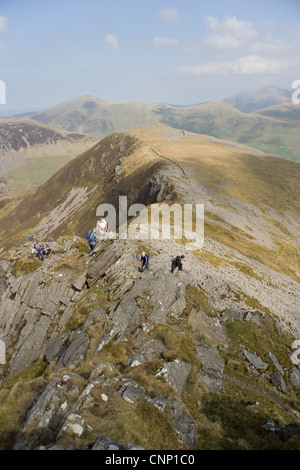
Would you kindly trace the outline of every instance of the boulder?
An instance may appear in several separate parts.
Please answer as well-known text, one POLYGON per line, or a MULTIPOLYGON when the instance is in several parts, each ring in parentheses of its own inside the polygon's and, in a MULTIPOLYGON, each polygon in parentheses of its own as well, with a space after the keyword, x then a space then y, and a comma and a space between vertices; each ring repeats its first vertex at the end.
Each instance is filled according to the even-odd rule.
POLYGON ((197 377, 201 384, 205 386, 209 392, 214 393, 224 393, 224 389, 222 380, 225 363, 223 359, 219 354, 217 350, 206 345, 198 341, 197 346, 196 354, 201 363, 201 369, 199 372, 197 377))
POLYGON ((285 393, 287 392, 287 388, 283 377, 282 376, 279 372, 275 372, 270 376, 270 380, 273 385, 280 391, 285 393))
POLYGON ((205 314, 204 310, 201 309, 197 311, 193 308, 190 313, 188 317, 188 324, 190 324, 194 331, 200 332, 201 337, 206 341, 213 347, 215 348, 220 345, 227 346, 228 342, 221 323, 218 318, 210 317, 205 314))
POLYGON ((255 368, 256 369, 261 370, 265 370, 268 368, 268 364, 263 361, 262 360, 259 356, 246 350, 247 349, 243 349, 242 351, 244 356, 255 368))
POLYGON ((278 360, 275 355, 271 352, 270 351, 267 355, 267 359, 268 358, 271 365, 276 368, 279 373, 283 376, 284 375, 284 371, 278 360))
POLYGON ((300 371, 298 367, 296 365, 292 370, 290 374, 290 380, 293 387, 298 390, 300 387, 300 371))
POLYGON ((163 379, 171 386, 175 393, 179 396, 182 394, 185 384, 188 375, 191 369, 191 365, 179 359, 175 359, 165 365, 161 371, 155 376, 163 379))

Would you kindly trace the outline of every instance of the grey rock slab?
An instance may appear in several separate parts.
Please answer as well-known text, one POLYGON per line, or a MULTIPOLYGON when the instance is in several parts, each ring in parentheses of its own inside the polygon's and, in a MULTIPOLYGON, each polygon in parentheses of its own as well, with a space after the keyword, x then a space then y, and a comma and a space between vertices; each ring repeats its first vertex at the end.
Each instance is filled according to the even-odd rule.
POLYGON ((196 354, 201 363, 201 369, 199 372, 197 377, 201 384, 205 386, 209 392, 214 393, 223 393, 224 389, 222 380, 225 363, 223 359, 219 354, 217 350, 208 346, 203 343, 198 342, 197 345, 196 354))
POLYGON ((246 350, 247 349, 243 349, 243 351, 242 351, 244 356, 256 369, 261 370, 265 370, 268 368, 268 364, 262 360, 259 356, 246 350))
POLYGON ((295 389, 299 389, 300 387, 300 372, 299 368, 295 366, 292 370, 290 374, 290 380, 292 385, 295 389))
POLYGON ((130 381, 125 381, 125 382, 120 388, 118 392, 123 399, 130 403, 134 403, 138 400, 144 398, 146 399, 146 393, 144 387, 142 386, 138 383, 132 380, 128 380, 130 381))
POLYGON ((86 272, 83 273, 83 274, 79 276, 76 280, 72 282, 72 286, 76 291, 80 291, 84 288, 86 280, 86 272))
POLYGON ((193 329, 193 331, 199 332, 202 338, 206 341, 213 347, 218 347, 219 345, 223 345, 226 347, 228 343, 224 330, 219 318, 216 318, 207 316, 203 310, 196 311, 196 309, 192 309, 188 317, 188 323, 193 329))
POLYGON ((50 363, 52 360, 61 356, 63 352, 67 347, 70 334, 71 333, 67 332, 59 335, 53 338, 51 338, 47 344, 45 352, 46 360, 50 363))
POLYGON ((268 354, 267 352, 267 357, 269 360, 270 364, 276 368, 279 373, 283 376, 284 375, 284 371, 278 360, 275 355, 271 352, 269 352, 268 354))
POLYGON ((272 374, 270 378, 271 383, 280 391, 286 393, 287 391, 287 389, 286 384, 283 377, 282 376, 279 372, 276 372, 272 374))
POLYGON ((191 365, 179 359, 176 359, 166 364, 163 368, 156 376, 157 377, 165 379, 167 383, 171 386, 175 393, 180 396, 183 391, 187 377, 191 369, 191 365))

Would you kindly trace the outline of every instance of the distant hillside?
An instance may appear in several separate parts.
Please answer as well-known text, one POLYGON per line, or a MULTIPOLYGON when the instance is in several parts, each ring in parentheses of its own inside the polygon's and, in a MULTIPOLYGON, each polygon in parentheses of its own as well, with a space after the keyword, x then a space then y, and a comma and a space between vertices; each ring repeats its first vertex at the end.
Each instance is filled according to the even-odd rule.
POLYGON ((248 90, 243 92, 224 99, 224 101, 230 104, 239 110, 246 113, 250 113, 264 108, 278 104, 291 99, 291 91, 273 86, 268 86, 254 91, 250 91, 248 90))
POLYGON ((272 106, 260 110, 255 114, 272 118, 278 121, 282 121, 290 125, 294 124, 299 126, 300 122, 300 105, 295 105, 290 101, 287 102, 284 102, 280 104, 272 106))
POLYGON ((245 113, 238 110, 228 103, 222 101, 218 101, 187 107, 178 107, 162 104, 150 105, 132 102, 123 102, 117 103, 105 102, 91 96, 83 96, 60 104, 34 116, 33 119, 55 127, 74 132, 83 132, 91 135, 98 139, 102 138, 114 131, 161 124, 201 134, 205 134, 224 139, 228 139, 254 147, 268 153, 273 153, 290 160, 300 161, 300 136, 297 124, 294 119, 282 121, 281 119, 270 118, 267 114, 245 113))
POLYGON ((121 102, 117 103, 104 101, 92 96, 86 95, 59 104, 33 116, 32 119, 36 120, 39 122, 72 132, 82 132, 93 136, 99 139, 117 130, 123 130, 143 126, 149 126, 154 125, 160 122, 159 115, 159 110, 173 108, 167 105, 151 105, 134 102, 121 102))
POLYGON ((71 159, 89 148, 95 143, 95 139, 87 135, 76 133, 70 133, 47 126, 28 119, 21 120, 0 120, 0 175, 2 176, 0 184, 0 191, 3 194, 21 192, 44 182, 56 171, 71 159))

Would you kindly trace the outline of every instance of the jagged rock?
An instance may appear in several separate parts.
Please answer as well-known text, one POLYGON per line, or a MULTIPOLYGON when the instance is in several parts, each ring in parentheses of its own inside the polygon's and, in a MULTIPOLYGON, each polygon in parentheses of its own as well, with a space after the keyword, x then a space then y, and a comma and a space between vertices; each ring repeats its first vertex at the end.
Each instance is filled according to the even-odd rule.
POLYGON ((58 437, 60 437, 63 433, 67 432, 75 434, 80 437, 84 431, 86 427, 86 422, 80 415, 73 413, 69 415, 68 415, 60 432, 58 437))
MULTIPOLYGON (((69 336, 70 343, 66 349, 64 343, 62 348, 61 353, 56 353, 59 358, 57 363, 55 367, 55 371, 56 371, 63 367, 67 367, 71 365, 71 364, 76 365, 80 363, 84 359, 85 355, 90 343, 90 338, 87 331, 91 324, 93 324, 98 318, 102 318, 105 313, 103 309, 96 309, 92 312, 91 312, 85 320, 81 329, 69 336)), ((58 339, 58 343, 61 342, 61 335, 58 339)), ((51 345, 54 341, 53 339, 51 345)))
POLYGON ((117 451, 124 450, 143 450, 143 448, 130 443, 126 444, 125 446, 117 442, 102 435, 98 435, 91 449, 92 450, 108 450, 113 451, 113 450, 117 451))
POLYGON ((288 425, 282 426, 277 430, 277 431, 280 437, 283 441, 286 441, 295 435, 299 435, 300 433, 300 423, 296 422, 294 422, 288 425))
POLYGON ((290 374, 290 380, 292 385, 295 389, 299 389, 300 387, 300 371, 298 367, 296 365, 292 370, 290 374))
POLYGON ((121 243, 115 244, 111 243, 110 241, 99 244, 101 250, 105 244, 109 244, 107 248, 99 257, 87 271, 86 280, 88 286, 91 286, 97 282, 106 272, 110 267, 114 265, 121 256, 123 251, 123 247, 121 243))
POLYGON ((168 417, 173 426, 177 433, 180 441, 185 442, 192 450, 196 447, 198 439, 198 426, 195 420, 189 415, 184 411, 184 404, 173 399, 169 397, 165 398, 160 396, 157 396, 153 398, 148 397, 148 401, 150 402, 161 411, 165 413, 168 417))
POLYGON ((96 350, 96 354, 109 342, 114 338, 120 341, 124 339, 129 324, 130 326, 130 332, 139 327, 146 322, 150 324, 157 323, 166 323, 168 315, 177 315, 181 314, 186 304, 184 295, 186 286, 196 281, 191 273, 182 274, 180 277, 172 274, 167 269, 160 269, 154 273, 150 271, 142 275, 129 292, 118 302, 113 303, 110 308, 109 318, 113 323, 112 330, 102 338, 96 350), (167 284, 168 289, 164 288, 167 284))
POLYGON ((251 322, 256 324, 258 326, 262 326, 261 321, 260 323, 259 315, 251 312, 246 312, 243 316, 243 320, 247 321, 251 321, 251 322))
POLYGON ((128 380, 130 381, 125 381, 125 382, 119 390, 119 392, 118 392, 123 399, 130 403, 133 403, 138 400, 144 398, 146 399, 146 393, 144 387, 132 380, 128 380))
MULTIPOLYGON (((56 377, 49 382, 42 394, 38 396, 28 412, 22 427, 23 432, 33 427, 37 430, 43 430, 49 428, 54 428, 56 430, 62 418, 67 412, 70 406, 62 406, 65 402, 69 400, 69 392, 72 388, 74 382, 82 386, 85 380, 80 376, 73 373, 71 373, 60 378, 56 377)), ((78 398, 78 395, 73 395, 73 401, 78 398)))
POLYGON ((182 394, 187 377, 191 369, 191 365, 179 359, 175 359, 165 365, 161 371, 155 376, 158 377, 164 378, 167 382, 172 388, 176 394, 180 396, 182 394))
POLYGON ((168 410, 167 414, 175 429, 178 435, 180 440, 184 442, 192 449, 196 448, 198 440, 198 426, 195 420, 191 416, 184 412, 184 407, 183 403, 178 402, 170 398, 169 397, 168 402, 171 405, 168 410))
POLYGON ((73 280, 72 286, 75 290, 80 291, 82 290, 85 285, 86 279, 86 272, 85 272, 79 276, 74 282, 73 280))
POLYGON ((228 344, 226 336, 224 332, 222 324, 218 318, 212 318, 207 316, 203 310, 196 311, 196 309, 192 309, 188 317, 188 322, 192 327, 194 331, 199 331, 202 338, 208 342, 212 347, 217 347, 221 345, 227 346, 228 344))
POLYGON ((223 372, 225 364, 223 358, 219 354, 217 350, 212 348, 208 346, 203 343, 198 342, 197 347, 196 354, 201 363, 201 369, 198 374, 198 379, 202 385, 203 385, 207 388, 209 392, 214 393, 224 393, 224 389, 222 380, 223 376, 223 372))
POLYGON ((300 423, 296 422, 292 422, 291 424, 280 426, 282 427, 276 428, 274 421, 270 419, 265 423, 260 426, 267 431, 276 433, 284 441, 286 441, 295 435, 296 435, 300 434, 300 423))
POLYGON ((137 366, 146 362, 152 361, 156 359, 160 358, 161 355, 165 348, 165 347, 161 341, 157 339, 151 339, 142 345, 140 349, 138 350, 136 355, 132 358, 129 365, 132 367, 137 366))
POLYGON ((267 431, 271 432, 275 432, 276 431, 276 427, 274 421, 272 419, 268 419, 270 420, 267 420, 267 422, 262 424, 261 427, 267 431))
POLYGON ((9 377, 13 377, 22 371, 26 365, 32 364, 40 358, 43 350, 44 341, 46 337, 47 331, 51 323, 51 319, 45 315, 41 315, 29 308, 25 316, 25 322, 19 337, 15 352, 12 357, 10 366, 9 377))
POLYGON ((243 320, 243 314, 241 311, 234 308, 232 308, 221 312, 221 315, 224 320, 229 319, 231 319, 241 321, 243 320))
POLYGON ((63 352, 68 346, 68 341, 70 336, 70 332, 66 332, 59 335, 55 337, 50 339, 46 346, 45 355, 47 362, 52 362, 52 360, 61 356, 63 352))
POLYGON ((268 364, 263 361, 262 360, 261 358, 254 353, 252 353, 248 351, 245 349, 242 350, 244 356, 255 368, 256 369, 261 370, 265 370, 268 368, 268 364))
POLYGON ((279 372, 274 372, 270 377, 271 382, 278 390, 283 392, 285 393, 287 392, 287 388, 284 380, 282 376, 279 372))
POLYGON ((271 352, 269 352, 268 354, 267 352, 267 357, 269 360, 271 365, 275 367, 279 373, 283 376, 284 375, 284 371, 278 360, 275 355, 271 352))

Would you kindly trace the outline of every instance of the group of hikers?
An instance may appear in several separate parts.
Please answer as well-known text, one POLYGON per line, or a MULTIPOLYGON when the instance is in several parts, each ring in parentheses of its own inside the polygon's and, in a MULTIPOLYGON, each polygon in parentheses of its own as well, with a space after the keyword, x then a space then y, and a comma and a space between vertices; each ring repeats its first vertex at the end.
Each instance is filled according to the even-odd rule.
MULTIPOLYGON (((179 273, 181 273, 183 269, 183 260, 185 259, 185 255, 178 255, 174 257, 173 257, 171 261, 171 268, 170 272, 173 273, 177 269, 179 273)), ((143 251, 141 255, 137 255, 137 259, 139 260, 139 264, 138 271, 140 272, 144 272, 145 270, 149 270, 149 255, 143 251)))
POLYGON ((106 221, 103 217, 100 217, 98 221, 97 222, 96 227, 90 230, 89 231, 87 235, 87 240, 89 244, 92 253, 97 243, 97 242, 104 238, 107 235, 108 231, 108 225, 106 221))
MULTIPOLYGON (((48 238, 46 244, 37 242, 34 242, 33 246, 30 249, 30 256, 28 256, 32 259, 37 258, 42 261, 44 260, 45 256, 49 257, 48 256, 52 253, 54 253, 54 252, 50 244, 51 241, 54 241, 53 238, 48 238)), ((31 235, 28 240, 33 241, 33 237, 31 235)))
MULTIPOLYGON (((108 232, 108 225, 106 220, 101 216, 97 222, 96 227, 88 232, 87 236, 87 240, 89 244, 90 248, 90 254, 92 254, 95 248, 97 242, 106 237, 108 232)), ((136 256, 139 261, 138 272, 144 272, 149 270, 149 255, 144 250, 141 254, 136 256)), ((183 269, 183 261, 185 257, 184 255, 178 255, 171 259, 171 268, 170 272, 173 273, 177 269, 180 274, 183 269)))

